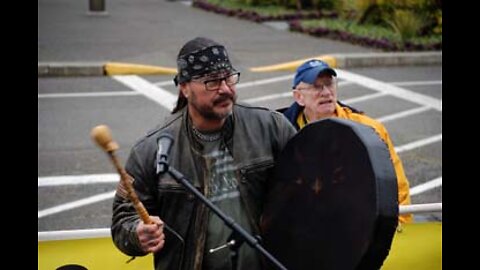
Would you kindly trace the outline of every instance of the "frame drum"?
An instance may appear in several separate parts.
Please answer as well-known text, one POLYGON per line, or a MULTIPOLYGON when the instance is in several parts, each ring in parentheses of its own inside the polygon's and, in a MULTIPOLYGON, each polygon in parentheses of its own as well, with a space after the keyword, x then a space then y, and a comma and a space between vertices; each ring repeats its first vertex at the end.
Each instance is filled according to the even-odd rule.
POLYGON ((379 269, 389 252, 398 221, 398 196, 396 176, 387 146, 371 127, 348 120, 336 118, 328 118, 309 124, 298 132, 286 145, 276 163, 274 170, 274 178, 269 180, 267 197, 261 222, 263 245, 266 249, 290 270, 321 269, 349 270, 356 269, 379 269))

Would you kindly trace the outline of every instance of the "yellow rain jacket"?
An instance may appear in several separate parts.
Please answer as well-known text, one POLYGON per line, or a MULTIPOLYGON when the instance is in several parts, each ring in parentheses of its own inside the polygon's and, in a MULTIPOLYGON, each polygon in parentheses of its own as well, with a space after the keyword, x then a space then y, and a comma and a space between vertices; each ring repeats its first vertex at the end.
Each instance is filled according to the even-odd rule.
MULTIPOLYGON (((400 205, 406 205, 411 204, 409 189, 409 183, 406 177, 400 158, 395 151, 389 135, 384 125, 377 121, 363 114, 353 112, 350 108, 340 106, 337 102, 336 107, 336 116, 340 118, 347 119, 366 125, 373 127, 376 132, 381 138, 387 144, 397 177, 398 187, 398 200, 400 205)), ((302 110, 298 115, 296 123, 300 129, 302 128, 307 124, 302 110)), ((404 214, 399 216, 399 223, 409 223, 413 221, 413 214, 404 214)))

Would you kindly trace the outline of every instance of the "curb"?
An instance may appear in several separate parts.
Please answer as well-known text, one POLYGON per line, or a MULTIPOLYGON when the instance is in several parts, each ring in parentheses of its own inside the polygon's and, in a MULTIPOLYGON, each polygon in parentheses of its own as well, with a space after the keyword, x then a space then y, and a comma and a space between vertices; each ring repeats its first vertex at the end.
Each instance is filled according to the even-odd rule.
POLYGON ((426 65, 442 64, 442 51, 431 51, 429 52, 398 52, 376 53, 371 53, 367 54, 363 53, 339 54, 332 54, 337 60, 337 68, 344 68, 368 67, 375 66, 403 66, 426 65))
POLYGON ((354 53, 338 54, 322 55, 274 65, 257 67, 250 68, 250 71, 255 72, 289 71, 295 71, 298 66, 310 59, 319 59, 324 61, 334 68, 341 68, 346 69, 350 68, 367 67, 403 66, 428 65, 442 64, 442 51, 436 52, 398 52, 376 53, 354 53))
MULTIPOLYGON (((406 66, 442 64, 442 51, 435 51, 431 52, 398 52, 376 53, 352 53, 323 55, 267 66, 253 67, 248 70, 255 72, 293 71, 306 60, 314 58, 323 60, 333 67, 338 68, 376 67, 395 66, 406 66)), ((38 77, 69 77, 92 76, 134 75, 155 75, 176 74, 176 68, 163 67, 128 63, 110 62, 38 62, 38 77)))
POLYGON ((104 65, 105 74, 109 76, 116 75, 129 75, 133 74, 140 75, 152 75, 173 74, 173 75, 177 74, 177 68, 172 68, 156 66, 136 64, 125 63, 113 62, 109 62, 104 65))
POLYGON ((111 62, 103 62, 105 63, 97 62, 38 62, 38 77, 70 77, 93 76, 102 76, 125 75, 152 75, 173 74, 177 74, 177 68, 172 68, 129 63, 111 62))
POLYGON ((58 77, 81 76, 104 76, 104 63, 92 62, 91 63, 85 62, 47 62, 49 63, 42 62, 38 62, 38 77, 58 77))

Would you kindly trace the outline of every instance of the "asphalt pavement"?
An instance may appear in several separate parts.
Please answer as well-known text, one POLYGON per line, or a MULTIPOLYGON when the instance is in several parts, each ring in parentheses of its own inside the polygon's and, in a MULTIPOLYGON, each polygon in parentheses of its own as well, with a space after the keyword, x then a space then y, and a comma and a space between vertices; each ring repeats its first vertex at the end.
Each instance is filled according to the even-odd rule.
MULTIPOLYGON (((113 189, 112 181, 96 186, 40 186, 41 179, 54 176, 98 174, 112 172, 107 160, 88 140, 88 129, 101 120, 109 121, 116 133, 123 136, 119 141, 124 148, 120 154, 124 161, 128 148, 140 134, 168 113, 167 109, 137 94, 137 90, 119 83, 119 78, 107 79, 104 67, 109 63, 125 63, 133 66, 176 68, 175 60, 179 49, 187 41, 198 36, 210 37, 226 46, 234 66, 242 72, 240 99, 247 100, 273 109, 291 103, 291 97, 287 95, 274 99, 270 97, 288 91, 288 77, 298 60, 314 57, 331 56, 347 80, 339 95, 341 99, 355 103, 375 117, 384 119, 396 146, 403 146, 401 156, 412 186, 420 193, 420 185, 432 181, 438 185, 435 193, 414 197, 414 203, 426 203, 441 202, 442 149, 441 144, 442 120, 441 97, 441 78, 442 52, 400 53, 386 53, 378 50, 279 29, 267 23, 261 24, 216 14, 193 8, 188 1, 145 0, 126 0, 106 1, 106 12, 94 13, 89 11, 89 1, 67 0, 38 0, 38 76, 39 112, 38 121, 39 231, 107 227, 109 222, 111 201, 86 206, 85 211, 69 210, 63 206, 64 212, 54 212, 56 206, 113 189), (433 102, 418 100, 409 95, 417 93, 434 98, 433 102), (256 67, 263 67, 270 72, 257 73, 250 70, 256 67), (427 144, 411 151, 409 147, 418 142, 427 144), (108 99, 102 99, 99 92, 108 92, 108 99), (392 82, 387 85, 380 82, 392 82)), ((145 83, 174 95, 177 91, 171 82, 172 76, 158 73, 159 77, 147 77, 145 83)), ((432 218, 441 220, 441 214, 432 218)))
POLYGON ((375 49, 367 48, 329 39, 313 37, 300 33, 291 32, 274 27, 269 23, 262 24, 225 16, 190 7, 190 1, 141 0, 131 1, 126 0, 106 1, 104 12, 92 12, 88 1, 62 0, 38 0, 38 76, 104 76, 104 64, 110 62, 118 62, 176 68, 175 61, 179 48, 187 41, 197 36, 209 37, 227 46, 232 62, 240 69, 246 70, 250 68, 292 61, 322 55, 333 55, 337 60, 337 68, 349 68, 367 66, 441 64, 442 52, 400 53, 385 53, 375 49))

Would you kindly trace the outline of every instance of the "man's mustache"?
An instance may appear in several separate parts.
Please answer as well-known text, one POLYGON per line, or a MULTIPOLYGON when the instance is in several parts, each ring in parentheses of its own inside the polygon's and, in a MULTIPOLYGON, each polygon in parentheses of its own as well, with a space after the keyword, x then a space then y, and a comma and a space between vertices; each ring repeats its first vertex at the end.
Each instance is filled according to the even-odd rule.
POLYGON ((216 105, 228 100, 232 100, 230 101, 235 102, 235 96, 233 95, 227 94, 223 94, 213 101, 213 105, 216 105))

